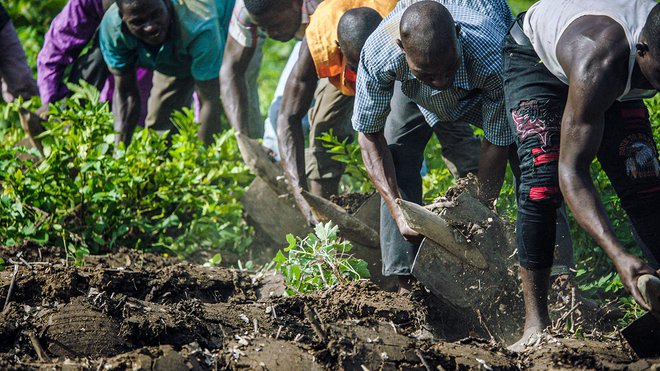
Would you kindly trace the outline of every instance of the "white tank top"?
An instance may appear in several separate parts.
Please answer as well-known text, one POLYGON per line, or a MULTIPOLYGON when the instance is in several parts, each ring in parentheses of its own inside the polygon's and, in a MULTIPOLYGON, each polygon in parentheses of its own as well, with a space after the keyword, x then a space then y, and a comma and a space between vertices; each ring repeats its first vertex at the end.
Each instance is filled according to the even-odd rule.
POLYGON ((625 32, 630 50, 628 77, 625 91, 617 100, 626 100, 643 98, 653 96, 657 91, 641 90, 631 90, 631 77, 636 61, 636 46, 647 18, 653 7, 657 4, 655 0, 540 0, 530 8, 525 16, 523 28, 538 55, 549 71, 563 82, 568 84, 568 78, 558 60, 556 51, 558 41, 568 26, 578 18, 586 15, 607 16, 621 25, 625 32))

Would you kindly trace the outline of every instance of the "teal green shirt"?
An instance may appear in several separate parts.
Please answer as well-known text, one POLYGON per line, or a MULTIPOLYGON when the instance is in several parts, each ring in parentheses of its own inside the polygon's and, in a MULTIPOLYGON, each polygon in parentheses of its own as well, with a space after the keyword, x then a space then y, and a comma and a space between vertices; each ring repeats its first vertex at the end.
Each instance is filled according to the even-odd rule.
POLYGON ((160 48, 154 48, 141 41, 122 27, 122 22, 117 5, 113 4, 105 14, 100 27, 100 46, 104 59, 111 70, 121 71, 141 67, 153 69, 167 75, 177 77, 192 77, 196 80, 203 81, 210 80, 218 77, 227 36, 228 26, 235 0, 163 0, 171 1, 174 11, 170 35, 160 48))

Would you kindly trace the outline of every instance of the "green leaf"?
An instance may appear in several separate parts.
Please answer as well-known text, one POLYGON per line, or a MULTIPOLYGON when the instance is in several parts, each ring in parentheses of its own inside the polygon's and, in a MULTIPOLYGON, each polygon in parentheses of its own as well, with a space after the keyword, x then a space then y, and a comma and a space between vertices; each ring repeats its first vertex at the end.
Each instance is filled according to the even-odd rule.
POLYGON ((353 267, 360 277, 358 278, 367 278, 371 277, 368 267, 368 263, 367 262, 363 260, 359 260, 353 267))
POLYGON ((287 242, 289 243, 288 247, 283 250, 286 252, 287 252, 291 250, 296 245, 297 241, 295 237, 291 234, 287 234, 286 237, 287 242))
POLYGON ((278 251, 276 255, 273 259, 274 262, 278 264, 278 267, 285 263, 287 259, 280 249, 278 251))

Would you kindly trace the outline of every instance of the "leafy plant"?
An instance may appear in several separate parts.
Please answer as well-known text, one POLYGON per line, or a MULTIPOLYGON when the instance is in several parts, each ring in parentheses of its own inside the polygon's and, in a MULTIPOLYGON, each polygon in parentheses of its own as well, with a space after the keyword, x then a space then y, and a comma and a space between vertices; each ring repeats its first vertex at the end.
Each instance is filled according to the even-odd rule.
POLYGON ((286 236, 289 246, 283 250, 289 255, 285 256, 283 252, 279 251, 273 260, 276 264, 276 269, 283 273, 287 287, 286 292, 289 296, 324 289, 353 280, 369 277, 368 265, 365 261, 356 258, 349 254, 352 248, 349 241, 341 240, 338 236, 339 228, 329 222, 317 224, 313 233, 304 238, 297 238, 290 234, 286 236))
POLYGON ((321 141, 324 147, 328 149, 329 153, 333 154, 332 159, 340 162, 346 165, 345 173, 343 179, 347 185, 347 191, 365 193, 372 192, 374 188, 370 180, 364 164, 362 160, 360 148, 358 144, 350 138, 346 138, 341 141, 334 135, 332 129, 316 138, 321 141))
POLYGON ((222 255, 218 253, 214 255, 203 264, 204 266, 209 267, 215 266, 220 264, 222 261, 222 255))
POLYGON ((115 147, 112 117, 107 104, 98 102, 98 91, 85 83, 80 86, 71 86, 74 95, 62 103, 50 107, 50 120, 43 124, 47 130, 41 137, 45 155, 42 159, 36 152, 19 147, 0 146, 0 235, 2 244, 15 245, 27 240, 37 243, 61 246, 76 263, 86 254, 111 250, 120 246, 144 249, 165 249, 181 255, 187 255, 199 249, 232 249, 240 254, 250 242, 249 229, 242 220, 242 208, 239 200, 252 177, 241 160, 232 132, 226 131, 208 148, 197 137, 198 124, 194 122, 192 110, 185 110, 172 117, 180 133, 162 136, 148 130, 138 130, 130 146, 115 147))

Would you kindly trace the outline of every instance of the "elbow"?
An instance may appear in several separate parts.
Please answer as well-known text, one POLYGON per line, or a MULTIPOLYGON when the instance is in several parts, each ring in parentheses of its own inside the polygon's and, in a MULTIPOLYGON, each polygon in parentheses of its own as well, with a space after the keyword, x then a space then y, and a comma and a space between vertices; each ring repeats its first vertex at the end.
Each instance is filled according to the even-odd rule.
POLYGON ((558 169, 558 180, 560 189, 562 193, 565 197, 570 198, 573 193, 573 190, 578 183, 579 175, 576 169, 570 166, 565 165, 560 163, 558 169))
POLYGON ((219 76, 221 85, 228 83, 237 78, 243 77, 245 73, 245 68, 242 68, 241 64, 234 61, 230 59, 230 60, 225 59, 222 64, 220 70, 219 76))
POLYGON ((359 144, 361 148, 366 146, 373 145, 378 142, 380 137, 384 137, 383 131, 379 131, 379 132, 370 133, 358 132, 358 144, 359 144))

